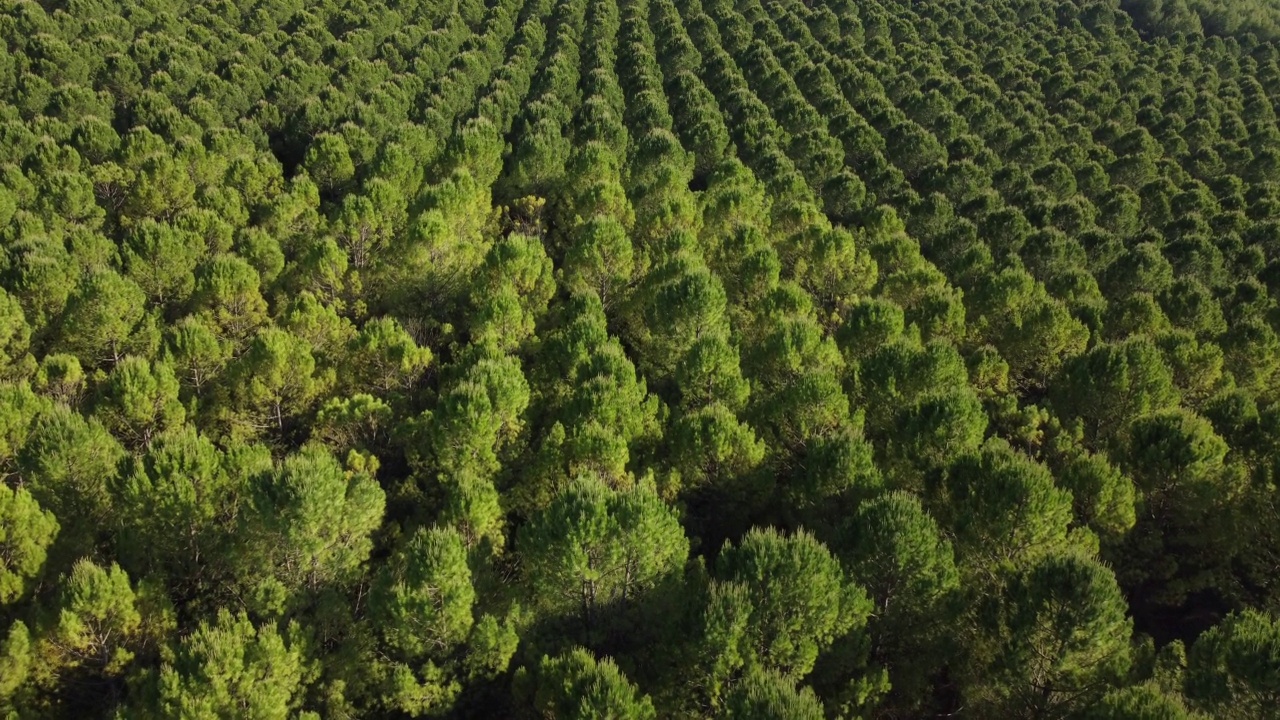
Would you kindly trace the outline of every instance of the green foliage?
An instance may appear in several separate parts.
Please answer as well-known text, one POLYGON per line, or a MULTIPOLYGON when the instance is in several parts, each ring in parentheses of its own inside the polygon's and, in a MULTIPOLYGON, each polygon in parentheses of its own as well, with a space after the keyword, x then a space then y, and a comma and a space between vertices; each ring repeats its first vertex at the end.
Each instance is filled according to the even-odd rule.
POLYGON ((38 575, 45 561, 47 549, 60 529, 54 514, 42 509, 25 489, 0 488, 0 548, 4 548, 0 555, 0 604, 9 604, 21 597, 29 582, 38 575))
POLYGON ((731 692, 727 702, 726 717, 741 718, 752 720, 819 720, 825 716, 822 704, 809 688, 797 689, 788 678, 781 674, 758 670, 753 670, 731 692))
MULTIPOLYGON (((409 390, 432 361, 431 350, 420 348, 402 327, 392 318, 380 318, 366 323, 352 341, 348 353, 349 363, 343 368, 342 377, 343 383, 357 391, 375 392, 385 396, 409 390)), ((303 366, 297 366, 298 371, 305 371, 303 366)))
POLYGON ((113 503, 109 485, 117 472, 117 463, 125 454, 120 445, 96 419, 88 419, 63 406, 56 406, 36 419, 17 459, 18 470, 35 500, 55 516, 69 519, 59 523, 62 528, 57 541, 75 556, 91 549, 99 532, 110 526, 113 503))
POLYGON ((315 399, 331 381, 322 370, 318 369, 309 344, 299 337, 289 332, 272 328, 264 330, 254 337, 243 354, 227 368, 226 422, 230 436, 240 438, 253 438, 269 433, 284 433, 286 422, 308 411, 315 399))
POLYGON ((612 660, 606 657, 597 661, 588 651, 577 648, 556 657, 543 656, 530 678, 517 677, 517 682, 531 684, 531 708, 537 717, 583 720, 608 717, 618 720, 650 720, 656 717, 655 710, 649 697, 640 693, 627 679, 612 660))
POLYGON ((1128 669, 1131 620, 1126 617, 1126 604, 1113 574, 1099 563, 1079 554, 1049 554, 1013 574, 985 620, 995 642, 985 676, 974 688, 974 703, 1004 717, 1062 716, 1093 705, 1111 684, 1118 682, 1128 669))
POLYGON ((302 684, 309 674, 308 664, 293 627, 284 637, 270 624, 256 626, 244 614, 234 615, 225 609, 220 611, 213 622, 203 622, 168 653, 158 673, 155 705, 140 707, 140 717, 212 717, 248 716, 262 718, 295 718, 302 699, 302 684))
POLYGON ((533 517, 520 535, 518 544, 532 601, 547 612, 574 618, 580 631, 589 635, 599 630, 606 609, 624 607, 643 598, 644 594, 681 571, 688 555, 688 542, 672 510, 651 490, 642 486, 623 492, 613 491, 598 478, 584 477, 573 482, 542 511, 533 517))
POLYGON ((205 248, 204 240, 195 232, 177 229, 168 224, 147 220, 132 229, 121 253, 128 275, 146 295, 148 299, 161 305, 179 306, 189 298, 195 287, 195 272, 205 248))
POLYGON ((1006 0, 909 3, 884 0, 397 0, 179 3, 10 1, 0 13, 0 606, 0 717, 1036 717, 1271 717, 1268 634, 1280 603, 1280 441, 1280 116, 1279 15, 1273 0, 1006 0))
POLYGON ((1080 420, 1084 427, 1086 441, 1102 446, 1121 436, 1129 423, 1141 415, 1174 406, 1179 398, 1169 370, 1155 345, 1142 337, 1116 345, 1101 345, 1063 366, 1051 391, 1055 408, 1065 420, 1080 420))
POLYGON ((1075 449, 1068 450, 1056 479, 1063 488, 1072 492, 1076 520, 1103 534, 1114 537, 1121 535, 1133 527, 1136 520, 1137 491, 1131 478, 1125 475, 1103 456, 1075 449))
POLYGON ((371 595, 371 608, 388 645, 401 655, 413 659, 455 645, 464 640, 472 625, 471 607, 475 600, 464 544, 455 530, 432 528, 417 531, 402 550, 386 565, 371 595))
POLYGON ((87 559, 82 559, 62 578, 56 614, 50 617, 40 633, 36 649, 41 662, 31 668, 36 685, 51 687, 61 677, 87 676, 101 681, 122 677, 139 652, 171 630, 172 620, 163 607, 149 601, 150 588, 140 586, 136 592, 126 573, 116 564, 104 569, 87 559))
POLYGON ((1180 720, 1201 717, 1187 710, 1177 696, 1171 696, 1152 684, 1144 684, 1111 691, 1106 695, 1093 707, 1086 710, 1083 716, 1092 720, 1180 720))
POLYGON ((211 441, 187 425, 157 436, 143 455, 134 459, 131 470, 124 473, 116 492, 119 499, 116 534, 120 555, 129 570, 141 576, 161 576, 172 586, 190 592, 225 578, 240 504, 246 501, 246 479, 211 441))
POLYGON ((715 675, 740 668, 772 670, 797 681, 809 673, 820 652, 841 636, 862 630, 873 608, 863 588, 847 580, 841 568, 823 544, 805 532, 786 537, 772 529, 750 531, 737 546, 727 545, 717 560, 718 585, 711 596, 706 616, 707 652, 717 653, 715 675))
POLYGON ((261 282, 257 271, 246 261, 236 255, 222 254, 214 257, 206 263, 198 278, 192 304, 201 318, 213 328, 220 339, 236 343, 244 342, 265 319, 266 303, 261 293, 261 282))
POLYGON ((26 321, 23 309, 17 299, 0 289, 0 371, 6 375, 20 377, 29 373, 34 365, 34 359, 27 353, 29 346, 31 330, 26 321))
POLYGON ((131 350, 147 351, 144 328, 145 296, 136 284, 112 271, 104 270, 87 276, 69 299, 61 330, 61 349, 77 356, 85 366, 95 367, 118 362, 131 350))
POLYGON ((1191 648, 1187 658, 1186 691, 1194 705, 1215 717, 1232 718, 1267 717, 1275 712, 1277 694, 1280 690, 1280 628, 1272 617, 1249 610, 1228 617, 1200 637, 1191 648))
POLYGON ((1234 3, 1226 3, 1215 0, 1136 0, 1122 3, 1122 7, 1133 16, 1135 24, 1153 33, 1164 34, 1202 32, 1228 36, 1248 32, 1267 39, 1275 38, 1280 31, 1280 13, 1274 5, 1265 1, 1234 3))
POLYGON ((914 497, 906 493, 890 492, 863 504, 848 522, 843 553, 851 576, 864 586, 875 606, 873 625, 883 644, 927 637, 921 626, 935 621, 934 611, 960 583, 951 546, 934 521, 914 497))
POLYGON ((241 552, 239 575, 265 609, 274 609, 299 590, 315 592, 331 584, 340 587, 357 580, 372 547, 371 534, 377 529, 384 513, 385 495, 375 481, 361 468, 344 469, 328 451, 312 445, 276 464, 272 470, 260 474, 250 482, 250 507, 245 511, 239 536, 246 546, 241 552))
POLYGON ((28 679, 32 662, 30 633, 25 624, 16 620, 10 628, 0 651, 0 670, 4 670, 0 675, 4 679, 0 684, 0 708, 10 709, 9 701, 28 679))
POLYGON ((355 173, 355 168, 347 142, 340 134, 325 134, 318 137, 307 150, 303 165, 311 177, 322 190, 331 191, 338 190, 352 179, 355 173))
POLYGON ((961 457, 947 469, 929 495, 930 507, 953 534, 960 557, 974 571, 987 572, 1003 564, 1018 563, 1065 546, 1068 542, 1067 531, 1072 518, 1070 494, 1054 486, 1052 476, 1047 469, 1012 449, 1003 441, 991 440, 979 451, 961 457))
POLYGON ((510 627, 501 627, 493 617, 486 615, 476 624, 472 613, 476 598, 463 537, 456 529, 435 527, 417 530, 383 568, 375 580, 370 595, 370 619, 376 624, 391 662, 383 670, 387 680, 384 704, 416 716, 441 714, 451 707, 461 689, 460 679, 486 677, 504 670, 515 649, 510 627), (457 662, 459 648, 468 645, 465 662, 457 662))
POLYGON ((185 420, 185 411, 179 400, 179 384, 172 370, 165 364, 150 365, 145 359, 131 356, 121 359, 99 387, 99 395, 95 402, 95 414, 107 429, 133 447, 147 446, 153 437, 169 428, 181 426, 185 420))

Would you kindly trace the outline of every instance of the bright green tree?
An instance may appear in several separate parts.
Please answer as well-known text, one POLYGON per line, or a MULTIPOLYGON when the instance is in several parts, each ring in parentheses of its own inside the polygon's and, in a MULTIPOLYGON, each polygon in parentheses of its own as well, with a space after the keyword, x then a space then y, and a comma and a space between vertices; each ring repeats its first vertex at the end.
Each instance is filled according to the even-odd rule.
POLYGON ((153 364, 142 358, 130 355, 117 363, 100 386, 94 406, 94 415, 110 430, 130 447, 139 448, 148 445, 154 436, 169 428, 181 426, 185 422, 186 412, 179 399, 179 384, 171 367, 162 363, 153 364))
POLYGON ((467 548, 462 534, 451 528, 419 528, 392 556, 375 578, 370 596, 370 612, 391 658, 381 670, 387 682, 384 703, 414 716, 448 713, 465 680, 504 671, 515 648, 514 630, 487 615, 476 622, 472 611, 477 599, 467 558, 467 548), (459 656, 465 646, 465 659, 459 656))
POLYGON ((633 685, 610 658, 597 659, 584 649, 576 648, 555 657, 544 656, 532 672, 522 670, 523 675, 517 676, 517 692, 524 694, 536 718, 572 720, 595 720, 601 718, 616 720, 652 720, 656 715, 652 702, 633 685))
POLYGON ((966 693, 976 708, 996 716, 1016 718, 1065 717, 1091 706, 1123 679, 1129 667, 1132 620, 1127 617, 1127 605, 1111 571, 1093 559, 1075 552, 1049 554, 1013 573, 984 619, 992 644, 981 665, 971 668, 974 675, 966 693))
POLYGON ((118 463, 125 455, 123 448, 95 418, 87 419, 64 406, 56 406, 41 415, 32 428, 30 436, 18 456, 17 467, 26 487, 41 506, 53 513, 62 529, 58 536, 57 547, 65 548, 69 555, 64 561, 90 551, 100 533, 110 527, 114 502, 110 486, 118 471, 118 463))
POLYGON ((804 531, 788 536, 771 529, 753 529, 736 546, 728 543, 716 562, 716 574, 723 587, 712 595, 706 614, 707 643, 703 650, 715 656, 712 682, 723 682, 723 674, 741 667, 774 670, 791 679, 801 679, 810 672, 820 652, 842 636, 864 628, 873 606, 862 587, 847 580, 838 562, 822 543, 804 531))
POLYGON ((850 576, 865 587, 874 607, 868 630, 873 640, 873 660, 888 667, 893 686, 905 688, 907 696, 917 694, 928 673, 937 667, 940 636, 945 634, 948 613, 945 605, 960 585, 951 544, 915 497, 901 492, 890 492, 861 505, 847 523, 841 556, 850 576))
POLYGON ((428 348, 420 347, 396 320, 389 318, 378 318, 365 324, 353 340, 348 353, 348 363, 341 374, 342 384, 356 392, 374 392, 384 395, 406 392, 419 379, 432 360, 432 353, 428 348))
POLYGON ((257 626, 243 613, 236 615, 222 608, 214 621, 204 621, 169 653, 159 671, 154 705, 140 708, 139 716, 146 718, 178 717, 185 718, 218 718, 247 717, 276 720, 319 716, 298 711, 304 697, 304 683, 311 675, 312 669, 300 637, 293 627, 283 636, 269 622, 257 626))
POLYGON ((239 580, 256 594, 256 600, 271 609, 289 602, 299 592, 314 592, 330 585, 342 587, 358 579, 373 545, 370 535, 381 525, 386 497, 378 483, 361 468, 344 469, 323 447, 307 446, 251 480, 251 507, 245 510, 237 538, 246 546, 239 554, 239 580))
POLYGON ((939 521, 954 535, 958 557, 967 570, 987 577, 1003 565, 1016 564, 1068 545, 1068 529, 1073 518, 1071 494, 1057 487, 1049 471, 1034 460, 1014 450, 1003 440, 991 439, 979 450, 963 456, 945 470, 929 492, 929 506, 939 521))
POLYGON ((795 686, 794 681, 783 674, 776 672, 754 669, 735 685, 728 694, 725 711, 721 717, 748 720, 821 720, 826 717, 822 703, 809 688, 795 686))
POLYGON ((598 631, 605 619, 600 616, 609 608, 622 608, 643 598, 646 592, 681 572, 688 555, 689 544, 674 512, 650 489, 640 486, 624 492, 613 491, 600 480, 587 476, 577 479, 522 529, 517 545, 534 603, 546 612, 558 612, 572 616, 581 630, 589 635, 598 631))
POLYGON ((119 481, 116 536, 121 560, 130 571, 139 576, 160 576, 171 589, 186 595, 209 590, 212 583, 225 579, 231 563, 227 557, 241 503, 245 502, 246 478, 234 470, 222 452, 206 437, 187 425, 158 435, 144 454, 133 460, 132 467, 119 481))
POLYGON ((254 437, 270 433, 281 434, 286 430, 286 423, 307 412, 315 400, 330 383, 332 374, 318 369, 308 343, 290 332, 268 327, 257 334, 240 357, 228 367, 226 381, 227 405, 223 408, 232 437, 254 437))
POLYGON ((145 220, 131 229, 122 251, 123 260, 128 275, 146 295, 148 299, 162 306, 182 304, 189 298, 195 287, 195 270, 206 250, 205 241, 194 232, 177 229, 166 223, 145 220))
POLYGON ((1280 710, 1280 624, 1268 615, 1252 610, 1232 614, 1198 638, 1188 653, 1185 692, 1195 706, 1216 718, 1275 718, 1280 710))
POLYGON ((144 293, 134 282, 107 269, 86 275, 68 302, 67 309, 62 321, 59 348, 75 355, 89 368, 118 363, 130 350, 147 351, 145 337, 139 335, 143 325, 146 302, 144 293))
POLYGON ((379 575, 370 596, 371 610, 388 646, 408 659, 440 654, 464 641, 472 626, 472 607, 476 599, 463 540, 457 532, 446 527, 416 530, 403 548, 395 553, 379 575))
POLYGON ((84 673, 101 680, 122 677, 139 652, 155 644, 172 626, 173 620, 161 601, 155 602, 155 589, 141 585, 136 591, 127 574, 116 564, 105 568, 83 558, 62 578, 56 612, 38 635, 37 652, 42 661, 32 669, 36 685, 53 688, 59 677, 74 673, 84 673))
POLYGON ((0 487, 0 605, 8 604, 23 596, 29 582, 37 576, 43 567, 48 549, 59 529, 58 522, 52 513, 42 509, 28 491, 23 488, 0 487))
POLYGON ((0 377, 21 377, 27 375, 34 367, 35 362, 28 352, 31 333, 31 329, 27 322, 20 301, 0 288, 0 377))

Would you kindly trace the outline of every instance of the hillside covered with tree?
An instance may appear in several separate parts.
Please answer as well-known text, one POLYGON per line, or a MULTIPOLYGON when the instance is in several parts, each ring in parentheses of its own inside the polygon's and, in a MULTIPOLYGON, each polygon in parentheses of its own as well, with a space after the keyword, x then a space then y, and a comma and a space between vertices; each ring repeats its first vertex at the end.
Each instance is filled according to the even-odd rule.
POLYGON ((1131 720, 1280 718, 1280 304, 1280 44, 1199 22, 1158 33, 1109 0, 0 0, 0 716, 25 719, 546 718, 810 720, 930 717, 1131 720))

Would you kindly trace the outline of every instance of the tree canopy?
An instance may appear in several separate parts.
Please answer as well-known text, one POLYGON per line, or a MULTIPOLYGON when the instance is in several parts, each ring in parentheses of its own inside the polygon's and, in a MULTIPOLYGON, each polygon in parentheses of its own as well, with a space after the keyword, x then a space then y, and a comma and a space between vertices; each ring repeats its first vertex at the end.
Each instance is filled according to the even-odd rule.
POLYGON ((1280 68, 1280 4, 1271 0, 627 0, 0 0, 0 718, 847 718, 1272 718, 1280 701, 1280 68))

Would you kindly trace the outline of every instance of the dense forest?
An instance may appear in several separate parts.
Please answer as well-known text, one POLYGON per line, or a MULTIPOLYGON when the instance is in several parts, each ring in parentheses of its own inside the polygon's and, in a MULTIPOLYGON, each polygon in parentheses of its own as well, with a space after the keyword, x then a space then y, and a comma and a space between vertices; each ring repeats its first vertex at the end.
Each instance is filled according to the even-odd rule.
POLYGON ((779 720, 928 717, 1123 720, 1280 718, 1280 305, 1280 48, 1260 24, 1200 22, 1233 3, 1006 0, 0 0, 0 715, 12 718, 733 718, 779 720))
POLYGON ((1280 0, 1120 0, 1121 7, 1132 15, 1138 29, 1146 33, 1163 34, 1203 32, 1212 35, 1254 34, 1253 43, 1259 38, 1267 41, 1280 39, 1280 0))

